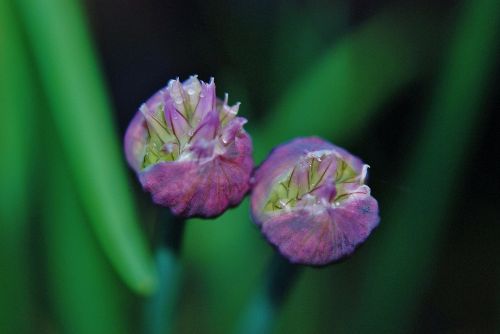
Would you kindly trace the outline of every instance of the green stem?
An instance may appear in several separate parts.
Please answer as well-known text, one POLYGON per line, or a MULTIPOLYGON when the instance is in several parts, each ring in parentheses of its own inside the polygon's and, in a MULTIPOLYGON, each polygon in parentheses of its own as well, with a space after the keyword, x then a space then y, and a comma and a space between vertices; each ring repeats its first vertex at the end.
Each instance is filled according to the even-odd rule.
POLYGON ((185 225, 185 219, 173 216, 168 212, 163 212, 160 216, 158 224, 158 242, 155 253, 155 260, 159 277, 159 283, 156 292, 147 301, 144 310, 144 332, 151 334, 160 334, 171 333, 175 310, 177 303, 181 280, 182 268, 180 262, 180 251, 182 243, 182 238, 185 225))
POLYGON ((236 333, 243 334, 262 334, 271 333, 280 310, 300 272, 301 267, 290 263, 286 260, 278 253, 274 253, 263 281, 260 285, 261 289, 256 292, 246 307, 240 320, 236 333))

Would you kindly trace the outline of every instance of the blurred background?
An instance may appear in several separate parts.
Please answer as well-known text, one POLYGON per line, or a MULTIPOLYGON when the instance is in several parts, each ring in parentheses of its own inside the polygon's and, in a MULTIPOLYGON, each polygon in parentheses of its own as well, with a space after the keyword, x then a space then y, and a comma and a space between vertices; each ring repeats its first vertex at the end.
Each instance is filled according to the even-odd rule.
MULTIPOLYGON (((499 54, 500 2, 493 0, 437 1, 270 1, 48 0, 0 0, 0 333, 142 333, 142 304, 158 283, 152 255, 158 210, 140 187, 133 172, 127 168, 121 146, 123 135, 138 106, 173 78, 197 74, 204 82, 215 76, 219 98, 228 91, 230 103, 241 101, 240 114, 249 119, 247 129, 254 141, 254 157, 259 164, 274 146, 297 136, 317 135, 349 150, 371 165, 369 185, 380 206, 381 224, 365 244, 347 261, 322 268, 304 268, 278 311, 273 333, 500 333, 500 226, 498 217, 500 180, 499 54)), ((259 287, 274 251, 250 220, 247 200, 213 221, 191 220, 187 223, 179 261, 182 269, 172 333, 232 333, 245 306, 259 287)))

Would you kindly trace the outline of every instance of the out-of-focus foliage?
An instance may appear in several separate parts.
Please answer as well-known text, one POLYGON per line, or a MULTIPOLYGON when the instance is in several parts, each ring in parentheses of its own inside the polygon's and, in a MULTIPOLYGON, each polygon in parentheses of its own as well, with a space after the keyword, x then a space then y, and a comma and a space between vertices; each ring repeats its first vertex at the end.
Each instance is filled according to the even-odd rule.
POLYGON ((477 142, 473 140, 483 117, 483 100, 493 66, 500 22, 497 3, 490 0, 466 1, 458 12, 459 17, 440 69, 428 110, 425 114, 421 132, 409 159, 403 181, 412 191, 405 196, 400 196, 387 205, 385 220, 388 227, 381 234, 378 245, 372 245, 363 273, 364 281, 361 285, 361 295, 369 297, 356 309, 363 317, 351 317, 345 324, 346 331, 362 332, 373 331, 378 333, 402 331, 407 333, 411 328, 410 321, 416 319, 414 315, 420 301, 419 289, 426 288, 435 264, 434 255, 439 252, 439 243, 445 242, 443 236, 447 214, 452 206, 450 199, 453 192, 459 190, 466 160, 470 157, 470 151, 477 142), (396 282, 393 285, 385 282, 396 282))
MULTIPOLYGON (((201 80, 216 77, 219 90, 242 102, 241 113, 248 118, 258 164, 275 145, 299 135, 319 135, 350 150, 371 165, 369 184, 380 204, 382 222, 366 245, 347 261, 320 269, 304 269, 280 310, 256 312, 256 317, 276 317, 275 333, 386 332, 493 332, 499 329, 500 271, 497 217, 499 178, 498 144, 498 115, 493 112, 499 101, 492 86, 497 88, 500 5, 493 0, 428 3, 407 1, 395 5, 383 0, 369 2, 327 1, 149 1, 0 0, 0 333, 137 333, 142 320, 141 295, 152 291, 159 276, 153 268, 148 244, 154 239, 156 209, 139 189, 131 173, 125 174, 125 163, 119 143, 125 127, 142 101, 171 78, 199 74, 201 80), (103 76, 109 85, 115 112, 108 101, 103 76), (103 63, 101 73, 96 57, 103 63)), ((250 221, 247 200, 213 221, 188 220, 180 260, 184 270, 174 311, 173 333, 232 333, 246 304, 256 292, 273 251, 250 221)))
MULTIPOLYGON (((120 294, 120 289, 124 288, 117 280, 91 232, 90 226, 73 190, 66 164, 62 163, 51 166, 47 173, 47 194, 43 201, 43 232, 45 237, 43 241, 47 259, 47 276, 48 300, 57 318, 61 331, 65 333, 97 333, 122 334, 134 332, 123 318, 132 313, 127 304, 129 298, 120 294)), ((52 149, 46 153, 51 160, 57 160, 61 150, 52 138, 47 138, 47 144, 52 145, 52 149)))
POLYGON ((138 227, 138 220, 124 173, 124 169, 106 95, 81 14, 81 10, 76 1, 52 1, 45 3, 37 1, 24 0, 17 1, 19 12, 26 30, 48 103, 49 115, 53 118, 66 159, 71 168, 71 173, 86 213, 107 255, 127 283, 135 290, 142 293, 150 293, 154 288, 156 278, 153 271, 153 264, 145 244, 145 240, 138 227))
POLYGON ((34 171, 29 167, 34 163, 30 147, 33 138, 34 126, 32 120, 34 116, 35 100, 34 86, 30 79, 28 60, 21 39, 21 35, 17 28, 12 9, 9 3, 2 1, 0 6, 0 152, 2 159, 0 166, 0 285, 3 287, 0 292, 0 333, 27 332, 31 325, 23 319, 23 315, 31 317, 32 306, 31 289, 29 276, 31 272, 29 266, 29 251, 26 247, 29 239, 29 234, 30 202, 31 194, 28 188, 32 179, 29 173, 34 171))
POLYGON ((258 157, 272 147, 295 136, 319 135, 333 138, 335 142, 345 143, 361 132, 372 119, 382 103, 392 96, 406 84, 427 70, 429 60, 435 56, 435 44, 440 36, 437 34, 424 36, 422 26, 434 25, 439 28, 440 23, 432 12, 413 6, 400 6, 394 8, 386 9, 341 39, 322 54, 310 60, 312 65, 310 70, 294 82, 259 125, 256 141, 265 143, 266 147, 258 147, 257 153, 258 157), (287 125, 276 131, 276 126, 283 123, 287 125), (396 23, 399 29, 393 29, 396 23), (428 52, 417 52, 422 49, 428 52))

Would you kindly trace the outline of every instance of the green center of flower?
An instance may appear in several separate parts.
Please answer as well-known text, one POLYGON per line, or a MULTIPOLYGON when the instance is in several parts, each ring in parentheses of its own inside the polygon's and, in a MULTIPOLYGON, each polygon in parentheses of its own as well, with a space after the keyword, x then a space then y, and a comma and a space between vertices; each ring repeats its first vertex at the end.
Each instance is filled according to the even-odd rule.
POLYGON ((339 155, 332 151, 326 150, 310 152, 303 158, 290 170, 279 177, 272 188, 265 205, 263 209, 267 212, 286 210, 291 210, 295 208, 309 208, 313 205, 319 205, 323 207, 333 206, 337 206, 348 197, 353 187, 363 185, 366 174, 367 165, 365 165, 360 173, 359 173, 345 160, 339 155))
POLYGON ((165 108, 161 104, 158 108, 159 112, 154 116, 152 116, 152 122, 148 122, 148 134, 144 159, 143 164, 144 168, 150 165, 163 161, 173 161, 177 159, 180 153, 179 139, 168 129, 165 118, 163 109, 165 108), (153 121, 154 125, 150 126, 153 121))
POLYGON ((156 94, 148 103, 142 105, 140 110, 146 122, 147 128, 144 151, 143 168, 162 162, 195 159, 208 159, 224 151, 226 143, 224 139, 224 130, 230 121, 236 117, 239 104, 231 107, 227 105, 227 94, 225 101, 217 100, 215 96, 215 86, 213 81, 207 84, 199 81, 196 77, 192 77, 182 84, 177 80, 172 80, 165 89, 156 94))

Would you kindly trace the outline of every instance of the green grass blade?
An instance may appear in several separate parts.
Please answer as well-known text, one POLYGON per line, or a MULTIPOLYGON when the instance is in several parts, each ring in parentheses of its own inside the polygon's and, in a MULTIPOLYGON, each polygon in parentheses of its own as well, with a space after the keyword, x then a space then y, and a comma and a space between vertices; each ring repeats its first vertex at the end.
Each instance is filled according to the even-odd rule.
POLYGON ((123 294, 123 287, 101 251, 80 207, 78 202, 77 195, 68 180, 69 176, 65 165, 57 162, 57 157, 52 153, 48 186, 48 192, 44 200, 44 209, 43 222, 44 242, 47 258, 47 279, 49 300, 56 316, 56 321, 63 333, 85 334, 89 333, 118 334, 130 333, 129 321, 126 315, 129 301, 123 294))
POLYGON ((257 161, 261 160, 267 152, 260 147, 261 142, 267 146, 267 150, 276 145, 297 136, 314 135, 324 136, 332 139, 340 145, 355 137, 372 118, 377 108, 406 84, 413 80, 428 67, 428 58, 434 54, 435 42, 439 36, 435 16, 428 12, 414 7, 404 8, 396 7, 387 10, 372 18, 353 33, 348 35, 329 50, 315 66, 298 81, 291 86, 267 117, 262 120, 255 136, 257 161), (434 26, 435 30, 428 35, 423 27, 434 26))
POLYGON ((372 252, 367 264, 364 283, 359 293, 361 298, 359 311, 345 321, 346 332, 401 333, 408 332, 420 300, 422 290, 427 286, 432 263, 438 247, 453 191, 460 185, 459 177, 463 171, 464 162, 473 144, 473 134, 477 131, 482 115, 481 104, 495 58, 498 54, 500 11, 498 1, 492 0, 465 1, 453 40, 421 136, 409 165, 404 184, 411 190, 407 195, 396 198, 388 211, 382 211, 381 234, 373 248, 364 251, 372 252))
POLYGON ((34 53, 35 60, 40 71, 43 87, 48 100, 51 114, 55 121, 57 133, 62 143, 64 156, 68 159, 71 174, 91 224, 105 252, 121 276, 130 287, 140 293, 149 293, 154 289, 156 277, 152 258, 143 235, 138 227, 138 219, 127 181, 120 147, 117 142, 109 105, 81 11, 76 0, 51 0, 47 1, 25 0, 17 0, 18 8, 34 53))
POLYGON ((33 125, 32 112, 35 106, 35 100, 30 69, 19 29, 9 1, 0 1, 0 153, 2 157, 0 167, 0 333, 27 333, 31 327, 30 323, 25 319, 32 315, 30 302, 32 302, 29 280, 30 275, 28 247, 29 226, 28 222, 31 204, 29 200, 28 184, 32 153, 33 125))

